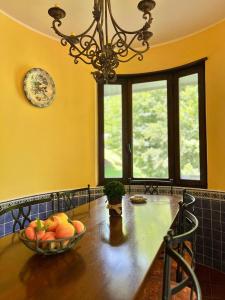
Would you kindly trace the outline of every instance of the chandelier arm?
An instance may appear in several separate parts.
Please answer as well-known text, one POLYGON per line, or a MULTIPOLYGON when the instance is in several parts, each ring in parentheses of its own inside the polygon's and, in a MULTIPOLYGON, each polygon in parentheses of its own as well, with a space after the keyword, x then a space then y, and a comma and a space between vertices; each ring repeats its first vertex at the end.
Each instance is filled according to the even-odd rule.
MULTIPOLYGON (((76 64, 79 62, 76 60, 81 59, 82 54, 83 55, 86 56, 82 53, 83 52, 78 49, 80 48, 74 47, 70 47, 69 51, 69 55, 74 58, 75 65, 76 64), (78 54, 74 54, 73 51, 75 51, 75 50, 79 52, 78 54)), ((84 60, 83 61, 87 64, 89 64, 89 62, 84 60)))
MULTIPOLYGON (((60 20, 56 19, 54 19, 52 25, 53 25, 52 27, 56 34, 63 38, 68 42, 73 45, 70 41, 70 36, 68 35, 66 35, 59 31, 57 27, 59 27, 63 24, 62 23, 60 20)), ((83 35, 84 35, 90 31, 94 25, 94 23, 97 21, 93 20, 91 24, 87 30, 86 30, 82 33, 74 37, 78 38, 82 36, 83 35)))
MULTIPOLYGON (((79 56, 82 55, 82 51, 77 47, 73 44, 70 44, 69 53, 70 56, 74 58, 75 58, 75 60, 79 59, 79 56), (73 54, 72 50, 73 51, 75 50, 79 52, 77 55, 73 54)), ((61 39, 61 44, 64 46, 66 46, 68 42, 66 42, 68 41, 64 38, 61 39)), ((75 62, 76 64, 79 62, 75 62)), ((86 63, 88 63, 87 61, 86 63)))
POLYGON ((119 41, 118 39, 117 44, 120 40, 125 48, 124 51, 124 52, 127 51, 128 47, 128 45, 126 41, 127 40, 127 36, 125 32, 122 31, 124 30, 121 30, 119 31, 116 25, 118 24, 114 23, 116 24, 112 23, 114 28, 116 32, 116 33, 111 40, 111 44, 112 44, 114 37, 118 36, 119 37, 119 41), (125 38, 124 40, 122 36, 122 34, 125 38))
MULTIPOLYGON (((136 52, 136 50, 131 47, 131 45, 138 35, 142 36, 141 35, 144 30, 145 25, 146 27, 146 31, 150 26, 147 22, 144 26, 144 27, 136 31, 132 32, 126 31, 121 28, 116 22, 114 19, 112 14, 110 0, 107 0, 109 11, 114 29, 115 29, 116 33, 111 40, 111 43, 117 34, 122 43, 125 48, 123 52, 122 50, 119 54, 118 52, 116 53, 122 56, 122 53, 126 53, 128 49, 129 49, 134 52, 136 52), (122 39, 121 32, 126 38, 126 33, 128 34, 132 34, 134 35, 128 44, 127 43, 123 38, 122 39)), ((145 43, 147 43, 146 47, 142 52, 142 53, 146 52, 149 48, 149 46, 148 42, 145 43)), ((151 16, 150 13, 145 13, 144 16, 147 15, 151 16)), ((141 39, 138 40, 141 41, 141 39)), ((145 16, 144 18, 146 18, 145 16)))
POLYGON ((80 47, 84 50, 80 51, 78 47, 75 48, 78 49, 81 54, 83 54, 86 50, 90 49, 91 44, 94 40, 94 43, 97 47, 98 49, 97 41, 96 43, 95 37, 97 30, 97 25, 94 31, 92 37, 91 35, 87 35, 87 34, 82 36, 79 42, 80 47), (86 37, 86 38, 90 38, 90 41, 89 41, 87 46, 84 45, 83 47, 82 39, 86 37))
POLYGON ((131 44, 133 43, 134 39, 128 44, 128 49, 134 52, 144 53, 149 49, 149 45, 147 41, 146 44, 144 43, 141 44, 144 46, 146 47, 142 50, 137 51, 137 50, 132 47, 131 44))
POLYGON ((68 36, 60 32, 57 28, 58 26, 59 28, 62 24, 62 22, 60 20, 56 19, 54 19, 52 23, 52 27, 56 34, 58 35, 67 42, 69 42, 68 39, 70 36, 68 36))
MULTIPOLYGON (((110 16, 114 29, 117 29, 115 28, 116 26, 119 30, 124 32, 128 34, 136 34, 138 32, 143 30, 143 27, 135 31, 129 31, 125 30, 121 27, 118 24, 115 20, 112 13, 111 5, 110 1, 107 1, 108 5, 109 12, 110 16)), ((145 12, 147 13, 144 13, 143 17, 146 21, 147 19, 149 20, 145 22, 149 25, 149 28, 152 20, 151 15, 151 13, 149 12, 145 12)), ((146 25, 145 23, 144 27, 146 25)))
POLYGON ((134 58, 134 57, 138 56, 138 60, 140 61, 143 60, 143 57, 142 53, 136 52, 138 53, 133 54, 132 56, 125 60, 122 60, 118 58, 119 62, 125 63, 123 62, 128 62, 134 58))
POLYGON ((98 46, 95 41, 95 43, 93 44, 92 43, 89 47, 83 48, 82 46, 83 50, 82 51, 78 48, 76 46, 76 50, 79 52, 78 54, 74 54, 73 52, 75 49, 72 47, 70 47, 69 54, 71 56, 74 58, 75 58, 75 60, 83 58, 82 57, 82 56, 87 58, 90 62, 89 62, 85 60, 86 64, 91 64, 91 60, 95 55, 95 51, 90 49, 93 47, 91 46, 96 46, 94 47, 98 48, 98 46), (92 51, 90 52, 94 52, 91 54, 87 52, 90 50, 92 51))
POLYGON ((82 35, 86 35, 92 28, 93 27, 95 22, 97 21, 94 19, 88 29, 86 30, 82 33, 78 35, 75 36, 78 38, 82 36, 82 35))
MULTIPOLYGON (((78 57, 77 60, 80 60, 84 62, 84 63, 89 65, 92 64, 91 61, 87 61, 81 57, 78 57)), ((76 64, 79 62, 75 60, 74 59, 74 63, 76 64)))
MULTIPOLYGON (((127 36, 124 32, 120 32, 116 30, 116 32, 111 39, 111 44, 113 49, 116 47, 114 46, 121 47, 121 46, 117 45, 121 43, 123 46, 127 46, 127 41, 126 43, 127 37, 127 36), (118 38, 117 41, 114 42, 114 41, 117 37, 118 38)), ((114 52, 116 52, 115 50, 114 52)))
POLYGON ((118 29, 120 29, 119 25, 117 29, 116 25, 117 26, 116 22, 114 28, 116 32, 117 33, 113 36, 112 40, 118 35, 120 39, 123 43, 125 48, 124 51, 120 52, 120 54, 127 51, 127 49, 129 49, 134 52, 136 52, 136 50, 131 47, 131 46, 133 42, 136 38, 136 37, 140 36, 140 39, 137 40, 142 41, 142 45, 146 44, 146 48, 142 51, 140 52, 142 53, 146 52, 149 48, 149 44, 148 41, 144 41, 142 37, 141 36, 143 32, 143 28, 138 30, 137 31, 133 33, 133 36, 129 43, 127 45, 127 42, 123 40, 122 36, 121 38, 121 33, 126 37, 126 33, 128 33, 122 30, 124 29, 121 29, 122 32, 119 32, 118 29))
POLYGON ((143 59, 143 54, 150 48, 146 48, 142 51, 138 51, 133 49, 131 50, 135 53, 126 60, 120 59, 127 56, 128 54, 128 48, 127 50, 117 54, 118 60, 121 62, 127 62, 129 61, 136 56, 137 56, 137 55, 142 57, 142 59, 138 59, 141 60, 143 59), (125 51, 125 55, 124 53, 125 51))
POLYGON ((112 41, 112 43, 115 37, 119 36, 119 39, 114 45, 113 43, 113 47, 117 46, 121 49, 124 47, 125 47, 124 50, 116 52, 118 55, 123 56, 122 54, 127 51, 130 50, 134 52, 143 53, 145 53, 149 48, 149 43, 147 42, 142 43, 146 47, 142 50, 138 51, 136 50, 131 46, 133 42, 138 36, 140 34, 139 32, 134 35, 132 39, 131 39, 129 43, 126 43, 121 36, 121 34, 122 33, 118 32, 113 36, 112 41), (118 46, 118 44, 119 41, 123 42, 122 43, 122 47, 118 46))
MULTIPOLYGON (((76 59, 78 59, 81 55, 85 56, 89 59, 93 58, 92 57, 91 55, 90 57, 83 52, 88 51, 88 49, 91 49, 91 44, 93 40, 94 42, 93 46, 95 43, 96 48, 98 48, 97 41, 96 43, 95 37, 97 30, 97 25, 94 31, 92 36, 86 35, 83 36, 83 38, 86 37, 90 38, 90 41, 88 46, 86 47, 83 46, 80 40, 79 43, 80 47, 84 50, 80 50, 76 45, 67 40, 67 36, 65 36, 59 32, 60 34, 58 35, 62 36, 61 43, 64 46, 66 46, 68 42, 70 43, 69 55, 76 59), (73 51, 77 50, 78 54, 74 54, 73 51)), ((86 61, 85 60, 86 63, 91 64, 91 62, 89 63, 86 61)), ((56 23, 61 23, 60 21, 56 23)))

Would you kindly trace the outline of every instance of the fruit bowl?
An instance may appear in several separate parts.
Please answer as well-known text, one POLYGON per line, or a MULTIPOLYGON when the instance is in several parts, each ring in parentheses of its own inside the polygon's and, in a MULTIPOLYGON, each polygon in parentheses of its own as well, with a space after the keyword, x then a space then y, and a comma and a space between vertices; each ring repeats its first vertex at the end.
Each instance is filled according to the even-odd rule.
POLYGON ((24 243, 24 245, 35 252, 39 254, 48 255, 52 255, 62 253, 67 251, 74 247, 86 232, 86 227, 82 232, 78 234, 74 234, 72 237, 68 238, 57 239, 51 240, 39 240, 41 239, 32 240, 28 239, 25 234, 25 229, 24 229, 19 232, 19 236, 20 240, 24 243))

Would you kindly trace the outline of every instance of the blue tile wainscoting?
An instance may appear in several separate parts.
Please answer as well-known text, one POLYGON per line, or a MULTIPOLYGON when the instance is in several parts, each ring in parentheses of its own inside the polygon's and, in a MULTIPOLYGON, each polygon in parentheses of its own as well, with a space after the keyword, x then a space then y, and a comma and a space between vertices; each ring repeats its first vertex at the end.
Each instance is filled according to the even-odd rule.
MULTIPOLYGON (((199 221, 199 226, 196 238, 196 262, 220 271, 225 272, 225 192, 214 191, 199 189, 189 189, 185 189, 196 198, 195 213, 199 221)), ((88 193, 87 189, 83 191, 75 190, 57 192, 59 193, 57 198, 56 193, 50 193, 17 199, 5 202, 0 202, 0 237, 2 237, 13 232, 13 219, 11 210, 1 215, 1 212, 12 206, 18 205, 26 203, 29 207, 29 202, 33 202, 36 201, 37 203, 31 205, 31 209, 29 217, 32 221, 37 218, 44 219, 56 211, 67 211, 66 200, 65 196, 69 194, 71 198, 71 208, 76 207, 85 203, 88 201, 88 193), (55 195, 52 201, 48 201, 51 194, 55 195)), ((103 195, 103 187, 90 188, 90 199, 91 201, 100 197, 103 195)), ((131 194, 143 193, 145 189, 143 185, 131 185, 131 194)), ((171 191, 170 187, 160 186, 159 189, 159 194, 171 195, 171 191)), ((181 196, 184 188, 173 187, 173 194, 181 196)), ((18 208, 13 210, 14 215, 18 215, 18 208)), ((126 189, 127 193, 129 189, 127 185, 126 189)), ((17 226, 15 230, 19 230, 19 226, 17 226)))

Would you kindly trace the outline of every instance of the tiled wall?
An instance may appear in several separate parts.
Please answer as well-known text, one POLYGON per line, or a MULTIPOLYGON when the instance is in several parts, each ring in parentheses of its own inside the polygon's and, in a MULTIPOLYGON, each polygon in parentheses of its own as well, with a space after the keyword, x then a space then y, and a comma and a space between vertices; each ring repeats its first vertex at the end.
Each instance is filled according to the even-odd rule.
MULTIPOLYGON (((205 265, 216 269, 225 272, 225 192, 217 192, 205 190, 193 189, 186 190, 193 195, 196 199, 195 213, 199 221, 199 227, 197 232, 196 245, 196 257, 197 263, 205 265)), ((62 198, 59 202, 59 206, 56 200, 48 202, 34 204, 31 208, 31 212, 29 216, 32 220, 38 217, 41 219, 45 219, 54 212, 58 210, 63 211, 65 207, 62 198)), ((7 212, 6 214, 0 216, 0 237, 12 233, 13 221, 11 212, 7 212)), ((74 208, 86 202, 88 195, 86 190, 73 197, 72 202, 74 208)), ((10 204, 18 202, 37 200, 44 201, 44 199, 48 199, 49 195, 45 194, 11 201, 10 204)), ((103 195, 103 189, 101 187, 91 189, 91 201, 103 195)), ((144 193, 144 186, 132 185, 131 188, 131 194, 140 193, 144 193)), ((170 194, 170 187, 159 187, 159 194, 170 194)), ((182 194, 183 188, 173 187, 173 194, 182 194)), ((4 203, 0 203, 0 212, 9 205, 9 201, 4 203)), ((126 191, 128 192, 128 186, 126 186, 126 191)))
MULTIPOLYGON (((221 271, 225 272, 225 202, 223 198, 202 198, 200 197, 196 199, 196 206, 195 213, 199 221, 199 227, 197 233, 196 244, 197 262, 204 265, 214 268, 221 271)), ((217 194, 217 196, 222 196, 220 195, 217 194)))
MULTIPOLYGON (((49 203, 45 203, 35 204, 31 206, 31 211, 29 215, 29 217, 32 221, 33 220, 37 218, 44 219, 46 218, 54 212, 54 210, 52 208, 52 202, 47 202, 49 203)), ((0 237, 4 236, 13 232, 13 219, 11 211, 6 213, 0 216, 0 237)), ((18 209, 15 209, 14 211, 14 215, 17 216, 18 214, 18 209)), ((19 227, 17 223, 16 230, 19 230, 19 227)), ((20 220, 22 221, 23 219, 21 216, 20 220)))

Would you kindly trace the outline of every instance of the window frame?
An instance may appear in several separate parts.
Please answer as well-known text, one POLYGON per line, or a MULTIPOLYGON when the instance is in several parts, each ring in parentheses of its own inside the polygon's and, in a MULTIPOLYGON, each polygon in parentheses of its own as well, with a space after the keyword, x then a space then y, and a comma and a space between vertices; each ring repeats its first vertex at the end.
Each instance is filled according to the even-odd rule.
POLYGON ((105 184, 105 182, 115 179, 120 180, 125 184, 129 184, 129 179, 144 181, 150 180, 159 181, 168 181, 168 179, 173 179, 174 186, 194 187, 207 188, 207 150, 206 127, 205 89, 205 62, 208 58, 203 58, 195 62, 174 68, 161 71, 139 74, 118 75, 117 80, 114 84, 120 84, 122 87, 122 168, 123 178, 104 178, 104 85, 99 83, 97 87, 98 99, 98 163, 99 185, 105 184), (130 153, 128 145, 132 148, 132 84, 160 80, 167 80, 167 105, 168 139, 168 168, 169 178, 133 178, 132 161, 132 150, 130 153), (199 111, 199 136, 200 158, 200 180, 180 179, 180 161, 179 128, 179 78, 185 76, 198 73, 199 111))

